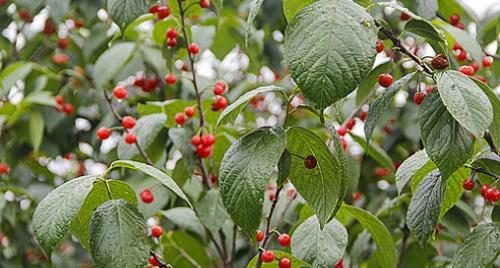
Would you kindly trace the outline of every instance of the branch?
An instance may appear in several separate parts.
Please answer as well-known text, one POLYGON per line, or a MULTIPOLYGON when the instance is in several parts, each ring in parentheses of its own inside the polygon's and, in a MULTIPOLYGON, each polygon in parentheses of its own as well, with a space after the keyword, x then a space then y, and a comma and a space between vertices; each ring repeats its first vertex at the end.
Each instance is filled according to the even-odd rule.
POLYGON ((258 262, 257 260, 256 268, 260 268, 262 264, 262 255, 263 251, 267 246, 270 240, 269 240, 273 233, 270 229, 271 221, 276 205, 278 201, 279 195, 282 189, 283 189, 283 185, 276 190, 275 197, 271 205, 269 213, 267 217, 266 218, 266 224, 265 237, 262 243, 262 249, 259 249, 258 262))
POLYGON ((484 138, 487 142, 490 147, 490 149, 493 153, 497 154, 499 153, 498 150, 495 145, 491 136, 490 132, 486 131, 484 134, 484 138))
POLYGON ((474 171, 475 172, 485 174, 490 176, 496 179, 500 179, 500 176, 497 175, 490 172, 486 169, 481 167, 476 167, 466 164, 465 163, 464 167, 468 168, 474 171))

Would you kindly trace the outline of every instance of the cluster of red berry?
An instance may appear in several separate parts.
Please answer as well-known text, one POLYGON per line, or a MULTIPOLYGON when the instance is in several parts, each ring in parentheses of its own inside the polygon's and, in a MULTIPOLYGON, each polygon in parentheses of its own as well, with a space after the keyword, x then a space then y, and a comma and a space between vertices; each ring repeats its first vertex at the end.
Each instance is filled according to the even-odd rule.
POLYGON ((166 33, 166 40, 167 46, 171 48, 176 46, 177 44, 177 38, 178 34, 176 30, 172 27, 168 29, 166 33))
MULTIPOLYGON (((264 250, 262 253, 262 261, 265 263, 269 263, 274 261, 276 257, 274 252, 269 250, 264 250)), ((291 238, 288 234, 284 233, 283 233, 279 235, 278 240, 279 244, 284 247, 289 247, 291 243, 291 238)), ((279 268, 290 268, 292 264, 291 260, 288 258, 284 257, 279 260, 279 268)), ((265 235, 263 231, 258 230, 256 234, 256 240, 258 243, 264 240, 265 239, 265 235)))
POLYGON ((228 102, 226 98, 222 95, 227 91, 227 84, 224 82, 220 81, 215 84, 215 85, 212 91, 215 97, 215 101, 212 105, 212 110, 215 111, 220 111, 224 109, 228 106, 228 102))
POLYGON ((460 24, 460 15, 456 14, 452 14, 450 17, 450 24, 451 24, 457 28, 458 28, 464 31, 465 27, 461 22, 460 24))
POLYGON ((209 158, 212 153, 212 149, 214 145, 216 140, 214 135, 210 134, 206 134, 208 135, 197 135, 193 136, 191 141, 193 146, 196 148, 197 155, 201 158, 209 158))
POLYGON ((157 86, 159 82, 159 81, 158 77, 154 77, 146 78, 143 76, 139 76, 134 79, 134 81, 133 85, 140 88, 145 92, 150 92, 154 90, 157 86))
POLYGON ((63 112, 68 115, 72 114, 74 110, 74 106, 70 103, 66 103, 63 97, 59 95, 55 97, 56 109, 59 112, 63 112))
POLYGON ((189 106, 184 109, 184 113, 177 113, 174 118, 177 125, 181 125, 182 126, 185 124, 186 120, 186 118, 191 118, 195 116, 195 108, 191 106, 189 106))
POLYGON ((157 18, 159 19, 163 19, 169 16, 170 14, 170 10, 168 6, 161 6, 158 4, 154 4, 156 5, 151 6, 149 12, 152 14, 156 14, 157 18))
MULTIPOLYGON (((125 116, 122 120, 122 125, 123 127, 127 132, 125 136, 125 142, 128 144, 132 144, 136 143, 137 139, 135 134, 131 132, 127 131, 135 127, 136 123, 136 119, 133 117, 129 116, 125 116)), ((100 127, 97 132, 97 136, 100 140, 104 140, 109 138, 111 133, 111 129, 104 127, 100 127)))
MULTIPOLYGON (((495 203, 496 202, 500 200, 500 190, 495 187, 493 187, 488 184, 483 184, 480 189, 480 193, 483 197, 483 198, 489 202, 495 203)), ((473 179, 471 178, 467 178, 463 183, 463 188, 466 190, 471 190, 475 187, 475 183, 473 179)))

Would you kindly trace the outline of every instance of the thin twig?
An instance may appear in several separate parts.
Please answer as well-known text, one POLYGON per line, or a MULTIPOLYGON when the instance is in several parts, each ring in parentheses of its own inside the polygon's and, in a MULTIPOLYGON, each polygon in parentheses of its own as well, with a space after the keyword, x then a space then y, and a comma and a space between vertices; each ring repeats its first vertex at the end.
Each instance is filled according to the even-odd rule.
POLYGON ((498 150, 495 145, 491 136, 490 132, 486 131, 484 134, 484 138, 487 142, 490 147, 490 149, 493 153, 497 154, 499 153, 498 150))
POLYGON ((464 167, 468 168, 478 173, 480 173, 485 174, 491 176, 496 179, 500 179, 500 176, 499 176, 488 171, 488 170, 481 167, 476 167, 466 164, 465 163, 464 167))
POLYGON ((270 229, 271 222, 273 214, 275 210, 279 197, 280 192, 283 188, 283 185, 276 190, 275 197, 271 205, 269 213, 267 217, 266 218, 266 222, 265 237, 262 243, 262 249, 259 249, 258 262, 257 260, 256 268, 260 268, 262 264, 262 257, 263 249, 264 251, 267 247, 269 240, 273 233, 270 229))

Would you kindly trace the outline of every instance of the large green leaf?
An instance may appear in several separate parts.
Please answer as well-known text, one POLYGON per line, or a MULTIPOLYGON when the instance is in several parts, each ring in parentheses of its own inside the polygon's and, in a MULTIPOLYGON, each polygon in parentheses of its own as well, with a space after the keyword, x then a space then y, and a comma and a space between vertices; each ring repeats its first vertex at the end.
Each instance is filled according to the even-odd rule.
POLYGON ((338 220, 334 219, 327 224, 321 229, 317 216, 312 216, 297 227, 294 232, 291 247, 293 255, 309 263, 314 267, 333 267, 343 255, 347 245, 348 239, 347 230, 338 220))
POLYGON ((223 205, 222 199, 219 191, 215 189, 210 189, 206 194, 200 201, 196 206, 198 212, 198 216, 200 220, 212 233, 216 233, 223 225, 226 220, 229 219, 229 215, 223 205))
POLYGON ((472 152, 472 140, 468 131, 464 128, 454 119, 440 99, 438 92, 434 89, 426 98, 420 107, 419 118, 420 134, 427 154, 439 168, 444 180, 445 180, 468 160, 472 152))
POLYGON ((260 94, 271 92, 278 92, 282 94, 286 97, 285 90, 284 88, 273 86, 263 86, 247 92, 241 96, 235 101, 225 109, 223 111, 219 117, 217 121, 217 126, 228 123, 232 123, 236 119, 238 115, 246 106, 253 98, 260 94))
MULTIPOLYGON (((162 113, 153 114, 142 117, 137 121, 136 125, 132 131, 137 137, 137 142, 142 148, 147 149, 151 145, 152 145, 158 135, 164 127, 167 119, 166 115, 162 113)), ((124 137, 118 142, 117 153, 119 159, 131 159, 140 154, 135 144, 126 144, 124 137)))
POLYGON ((91 219, 90 226, 90 246, 93 259, 97 268, 141 268, 146 266, 149 256, 149 246, 147 242, 147 235, 148 231, 143 219, 136 207, 122 199, 117 200, 109 200, 96 209, 91 219))
POLYGON ((493 119, 493 108, 486 94, 470 79, 460 72, 452 70, 442 72, 440 76, 438 76, 437 87, 442 101, 453 118, 461 124, 466 129, 477 137, 481 137, 483 132, 489 127, 493 119))
POLYGON ((405 160, 399 167, 396 172, 396 187, 398 191, 400 195, 404 187, 411 179, 414 174, 430 161, 430 160, 425 151, 426 150, 420 150, 415 153, 405 160))
POLYGON ((70 232, 78 238, 83 246, 88 249, 90 248, 89 243, 89 224, 93 213, 96 209, 98 207, 105 202, 111 199, 108 193, 108 188, 112 199, 123 199, 137 207, 137 199, 135 196, 135 192, 125 182, 114 180, 102 181, 104 180, 98 180, 94 182, 91 190, 85 199, 78 213, 75 217, 71 224, 70 232))
POLYGON ((205 238, 206 234, 204 227, 198 218, 193 210, 187 207, 176 207, 162 212, 163 216, 165 216, 169 221, 183 229, 197 234, 205 238))
POLYGON ((177 231, 168 233, 162 240, 163 250, 164 257, 172 267, 179 268, 199 268, 212 267, 204 245, 197 239, 186 233, 177 231))
POLYGON ((457 28, 447 23, 441 25, 448 33, 452 35, 456 42, 457 42, 472 56, 473 60, 479 63, 482 62, 483 52, 480 45, 475 38, 465 31, 457 28))
MULTIPOLYGON (((273 262, 267 263, 262 263, 262 268, 274 268, 278 267, 279 263, 279 260, 286 257, 287 258, 292 261, 291 262, 291 268, 306 268, 311 267, 310 265, 294 256, 289 253, 277 250, 272 250, 275 254, 276 258, 273 262)), ((260 255, 256 254, 247 265, 246 267, 249 268, 255 268, 258 261, 258 256, 260 255)))
POLYGON ((255 130, 232 144, 222 159, 219 175, 221 196, 224 204, 235 223, 239 225, 250 237, 254 237, 255 232, 261 221, 263 206, 263 202, 265 187, 286 146, 286 137, 285 132, 281 129, 274 129, 266 127, 255 130))
POLYGON ((66 235, 71 223, 77 214, 92 186, 93 181, 98 177, 94 176, 83 176, 67 182, 57 188, 50 193, 42 200, 34 211, 33 220, 33 229, 38 241, 48 255, 61 239, 66 235))
MULTIPOLYGON (((494 93, 494 91, 485 84, 478 80, 474 79, 474 81, 483 91, 488 97, 492 106, 493 110, 493 121, 490 127, 489 126, 489 131, 494 143, 498 149, 499 147, 500 149, 500 100, 498 96, 494 93)), ((500 30, 500 25, 499 28, 500 30)))
POLYGON ((106 172, 109 173, 112 169, 120 167, 126 168, 142 172, 154 178, 160 182, 170 190, 185 201, 190 207, 193 207, 191 203, 184 193, 175 182, 172 178, 163 172, 156 168, 147 164, 140 162, 129 160, 119 160, 113 162, 106 172))
POLYGON ((113 20, 122 30, 126 28, 126 26, 140 16, 147 12, 150 4, 148 0, 107 0, 107 10, 113 20))
POLYGON ((309 5, 316 1, 317 0, 284 0, 283 3, 283 10, 285 17, 287 21, 291 21, 296 14, 301 10, 308 5, 309 5))
POLYGON ((442 180, 439 170, 437 169, 431 172, 422 180, 414 193, 410 202, 406 219, 408 227, 415 238, 423 245, 426 243, 429 237, 433 232, 437 224, 440 210, 441 203, 445 193, 446 187, 442 180))
POLYGON ((456 268, 485 267, 496 259, 500 250, 499 246, 500 242, 500 223, 489 223, 477 226, 465 239, 464 243, 457 250, 453 260, 452 267, 456 268))
POLYGON ((343 190, 346 186, 342 184, 347 172, 343 167, 340 155, 333 154, 321 138, 309 130, 299 127, 294 127, 287 130, 288 140, 287 148, 292 156, 291 169, 289 177, 296 189, 316 214, 319 220, 321 228, 323 228, 332 215, 338 203, 342 201, 343 190), (311 169, 304 167, 304 159, 310 155, 314 156, 317 161, 317 166, 311 169))
POLYGON ((349 0, 320 0, 304 8, 297 14, 286 28, 285 37, 285 59, 292 72, 292 76, 299 87, 309 99, 315 103, 318 108, 324 108, 343 98, 353 91, 367 75, 372 67, 376 53, 375 48, 377 38, 376 29, 372 17, 360 6, 349 0))
POLYGON ((389 107, 395 94, 400 90, 408 87, 408 84, 415 74, 414 72, 410 74, 406 75, 391 85, 391 86, 384 90, 382 94, 370 104, 370 112, 369 112, 365 122, 364 129, 366 140, 369 141, 372 134, 378 122, 382 117, 389 107))
POLYGON ((100 55, 95 64, 93 70, 93 78, 94 76, 96 87, 101 88, 107 86, 109 82, 111 82, 120 71, 123 66, 132 58, 132 55, 136 47, 135 43, 127 42, 119 43, 114 45, 100 55))

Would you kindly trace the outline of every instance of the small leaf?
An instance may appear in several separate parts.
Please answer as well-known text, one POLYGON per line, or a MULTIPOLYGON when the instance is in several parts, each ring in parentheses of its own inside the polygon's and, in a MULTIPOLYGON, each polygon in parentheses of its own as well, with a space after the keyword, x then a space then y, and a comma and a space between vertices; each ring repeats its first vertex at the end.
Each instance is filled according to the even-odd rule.
POLYGON ((177 207, 161 212, 169 221, 178 226, 182 229, 198 234, 202 237, 206 237, 206 233, 204 227, 192 209, 185 207, 177 207))
POLYGON ((288 177, 290 173, 291 167, 291 156, 289 151, 285 150, 281 156, 279 161, 278 164, 278 176, 277 181, 278 185, 280 185, 284 183, 284 182, 288 177))
POLYGON ((400 195, 404 187, 410 180, 414 174, 430 161, 430 160, 425 151, 426 150, 420 150, 415 153, 405 160, 399 167, 396 172, 396 187, 398 191, 400 195))
POLYGON ((496 175, 500 177, 500 156, 492 152, 485 152, 478 157, 473 161, 472 166, 482 168, 491 173, 496 175))
MULTIPOLYGON (((307 268, 311 267, 310 265, 289 253, 277 250, 273 250, 273 254, 274 252, 276 257, 273 262, 267 263, 262 263, 262 268, 274 268, 278 267, 279 263, 279 260, 283 258, 287 258, 292 261, 291 262, 291 268, 307 268)), ((256 254, 247 265, 246 268, 255 268, 258 260, 258 254, 256 254)))
MULTIPOLYGON (((499 98, 490 87, 483 83, 478 80, 474 79, 474 81, 483 91, 488 97, 493 108, 493 121, 491 125, 489 127, 489 131, 493 141, 497 148, 500 148, 500 100, 499 98)), ((500 25, 499 28, 500 30, 500 25)))
POLYGON ((250 35, 252 28, 254 19, 255 19, 260 8, 264 0, 252 0, 252 1, 250 4, 250 9, 248 17, 246 22, 245 29, 245 43, 248 44, 248 39, 250 35))
POLYGON ((7 66, 0 73, 0 79, 1 91, 0 91, 3 95, 7 95, 11 88, 20 80, 25 80, 28 75, 30 74, 33 69, 32 63, 20 61, 7 66))
MULTIPOLYGON (((165 114, 159 113, 145 116, 137 120, 136 125, 132 131, 136 136, 137 142, 141 148, 147 149, 153 143, 164 127, 167 119, 165 114)), ((135 144, 129 144, 125 143, 125 139, 123 138, 118 142, 117 153, 119 159, 132 159, 140 154, 135 144)))
POLYGON ((427 154, 439 168, 444 179, 444 181, 468 160, 472 152, 472 140, 468 131, 464 128, 455 120, 441 101, 437 90, 433 90, 425 99, 420 107, 419 118, 420 134, 427 154))
POLYGON ((456 42, 460 44, 464 49, 466 51, 472 56, 473 60, 479 63, 482 62, 483 52, 480 45, 475 38, 471 36, 468 32, 457 28, 447 23, 443 23, 442 27, 449 33, 452 35, 456 42))
POLYGON ((432 261, 434 257, 438 254, 436 250, 432 244, 428 244, 422 247, 416 242, 411 242, 406 248, 403 255, 401 262, 401 267, 409 268, 413 268, 432 267, 432 261))
POLYGON ((373 68, 368 75, 358 86, 358 88, 356 92, 356 104, 358 105, 364 101, 365 99, 370 93, 374 88, 378 81, 378 76, 383 73, 387 73, 391 65, 391 61, 386 61, 388 62, 382 63, 373 68))
POLYGON ((283 9, 285 17, 285 19, 289 22, 293 19, 296 14, 304 8, 309 5, 316 1, 317 0, 284 0, 283 3, 283 9))
POLYGON ((125 42, 114 45, 100 55, 95 64, 93 70, 93 76, 95 80, 95 83, 98 88, 102 88, 106 86, 110 82, 111 82, 120 71, 121 69, 131 58, 136 46, 134 43, 129 42, 125 42), (114 68, 110 68, 111 65, 114 68))
POLYGON ((123 30, 125 29, 127 25, 134 21, 135 19, 144 14, 148 11, 149 7, 149 2, 146 0, 107 0, 107 10, 114 22, 123 30))
POLYGON ((376 54, 375 48, 377 39, 376 29, 372 17, 361 7, 350 0, 321 0, 307 6, 297 14, 286 28, 284 45, 286 61, 292 73, 292 77, 307 98, 314 102, 317 108, 323 109, 346 96, 355 89, 371 70, 376 54))
POLYGON ((97 268, 137 268, 146 266, 149 256, 149 246, 147 240, 147 228, 142 218, 142 216, 134 206, 121 199, 118 200, 109 200, 96 209, 91 219, 90 226, 90 246, 92 256, 97 268))
POLYGON ((438 169, 436 169, 430 173, 421 181, 410 202, 407 215, 407 224, 413 236, 418 240, 421 245, 425 244, 432 233, 433 233, 438 221, 441 203, 445 193, 446 188, 442 181, 442 179, 438 169))
POLYGON ((372 134, 378 122, 384 114, 384 113, 389 107, 395 94, 400 90, 407 87, 409 82, 413 77, 416 73, 412 73, 405 76, 398 80, 389 87, 383 91, 383 92, 370 106, 368 115, 365 122, 364 129, 366 140, 369 141, 372 134))
POLYGON ((478 226, 466 237, 464 242, 457 250, 453 259, 452 267, 457 268, 484 267, 493 262, 498 256, 498 252, 500 241, 500 223, 489 223, 487 224, 482 224, 478 226))
POLYGON ((458 71, 451 70, 442 72, 441 76, 438 76, 437 84, 437 88, 442 101, 451 115, 457 121, 466 129, 477 137, 481 137, 483 132, 489 127, 493 119, 493 108, 486 94, 470 79, 458 71))
POLYGON ((286 90, 284 88, 273 86, 263 86, 265 87, 260 87, 253 90, 247 92, 241 96, 235 101, 225 109, 223 111, 219 117, 217 121, 217 126, 228 123, 232 123, 236 119, 238 115, 246 106, 253 98, 260 94, 271 92, 278 92, 286 96, 285 94, 286 90))
POLYGON ((226 220, 229 219, 229 215, 223 205, 222 199, 219 191, 215 189, 210 189, 206 194, 200 201, 196 206, 198 212, 198 216, 200 220, 211 232, 215 234, 223 225, 226 220))
POLYGON ((163 250, 163 255, 164 257, 172 267, 187 268, 200 268, 211 267, 211 261, 207 254, 205 247, 198 239, 182 231, 169 232, 162 240, 163 250))
POLYGON ((34 211, 33 220, 33 229, 38 241, 49 257, 52 250, 66 234, 69 228, 71 223, 75 217, 92 187, 92 183, 98 177, 94 176, 83 176, 67 182, 57 188, 51 192, 42 200, 34 211))
POLYGON ((411 32, 420 36, 427 39, 434 40, 436 41, 445 43, 446 41, 444 37, 437 29, 433 24, 426 20, 422 20, 412 19, 406 23, 404 28, 406 32, 407 31, 411 32))
POLYGON ((264 127, 256 130, 248 134, 232 144, 222 159, 219 175, 221 196, 224 204, 234 222, 239 225, 252 239, 261 221, 263 206, 263 201, 265 188, 274 169, 277 164, 282 153, 285 149, 286 143, 286 137, 283 130, 264 127))
POLYGON ((409 6, 412 11, 413 11, 424 18, 430 20, 435 18, 439 6, 437 0, 403 0, 402 2, 407 6, 409 6))
POLYGON ((312 216, 297 227, 294 232, 291 247, 291 249, 294 255, 310 264, 314 267, 333 267, 343 255, 347 245, 348 237, 347 231, 343 225, 338 220, 334 219, 320 229, 320 225, 317 216, 312 216))
POLYGON ((38 151, 42 142, 44 134, 44 120, 41 113, 37 111, 30 113, 29 122, 29 133, 31 145, 33 146, 35 152, 38 151))
POLYGON ((49 8, 50 12, 50 16, 53 18, 56 23, 60 23, 64 17, 69 8, 71 0, 47 0, 46 3, 49 8))

